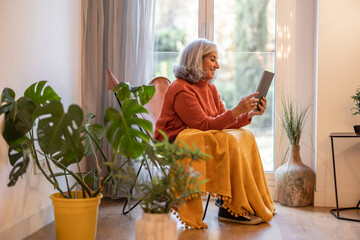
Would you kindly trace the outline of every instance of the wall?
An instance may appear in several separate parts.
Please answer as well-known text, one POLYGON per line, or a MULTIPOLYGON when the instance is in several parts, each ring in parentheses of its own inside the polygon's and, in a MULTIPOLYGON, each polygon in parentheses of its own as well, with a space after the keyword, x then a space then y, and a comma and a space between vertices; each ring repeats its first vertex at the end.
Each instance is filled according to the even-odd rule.
MULTIPOLYGON (((66 107, 72 103, 80 103, 80 77, 81 37, 80 0, 34 0, 28 1, 20 0, 0 1, 0 92, 5 87, 13 88, 18 96, 33 82, 41 80, 47 80, 57 93, 61 96, 66 107)), ((8 188, 6 185, 8 181, 8 176, 11 169, 7 158, 7 146, 4 140, 0 135, 0 196, 0 239, 22 239, 53 220, 51 203, 49 199, 52 188, 41 175, 34 175, 32 169, 20 179, 15 187, 8 188)), ((0 119, 0 125, 3 126, 3 119, 0 119)))
MULTIPOLYGON (((332 0, 318 0, 318 68, 317 91, 317 131, 316 148, 317 152, 316 157, 316 181, 315 206, 335 206, 335 199, 333 173, 331 153, 331 147, 329 135, 330 132, 352 132, 354 124, 360 124, 360 116, 352 116, 350 110, 354 105, 350 97, 360 85, 360 1, 356 0, 348 0, 344 1, 332 0)), ((360 164, 359 160, 360 150, 360 139, 336 139, 335 144, 336 165, 338 180, 338 187, 340 206, 343 207, 356 205, 360 198, 360 164)))

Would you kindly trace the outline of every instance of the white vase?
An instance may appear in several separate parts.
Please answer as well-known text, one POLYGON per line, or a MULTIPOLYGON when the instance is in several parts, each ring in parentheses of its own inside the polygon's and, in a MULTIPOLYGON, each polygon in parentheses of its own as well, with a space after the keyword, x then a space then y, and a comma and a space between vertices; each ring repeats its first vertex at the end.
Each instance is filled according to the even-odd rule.
POLYGON ((136 229, 136 239, 139 240, 177 240, 177 233, 176 222, 170 218, 170 213, 163 213, 159 214, 151 213, 144 213, 143 211, 142 217, 136 221, 135 227, 136 229))

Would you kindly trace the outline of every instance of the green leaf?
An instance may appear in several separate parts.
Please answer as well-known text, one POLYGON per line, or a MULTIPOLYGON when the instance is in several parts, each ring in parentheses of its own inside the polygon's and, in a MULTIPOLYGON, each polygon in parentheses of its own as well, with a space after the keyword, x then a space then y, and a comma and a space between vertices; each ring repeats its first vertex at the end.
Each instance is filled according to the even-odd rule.
POLYGON ((24 93, 24 96, 29 97, 33 101, 36 106, 37 107, 38 107, 47 103, 53 100, 58 101, 62 100, 61 99, 55 91, 49 86, 44 87, 47 82, 48 81, 39 81, 39 82, 32 84, 29 88, 28 87, 24 93))
POLYGON ((6 103, 11 103, 15 101, 15 93, 12 89, 8 88, 4 88, 4 89, 1 96, 1 103, 8 102, 6 103))
POLYGON ((114 92, 119 100, 121 102, 125 100, 130 99, 131 94, 130 89, 130 85, 128 83, 120 82, 119 85, 114 88, 114 92))
POLYGON ((155 87, 154 85, 150 85, 132 86, 129 83, 125 82, 120 82, 119 85, 114 88, 114 93, 116 93, 117 97, 120 101, 121 102, 125 101, 131 98, 131 94, 137 98, 139 98, 141 104, 144 105, 149 102, 149 101, 153 96, 155 92, 155 87))
POLYGON ((87 174, 84 179, 86 184, 86 185, 91 186, 94 182, 94 178, 89 174, 87 174))
POLYGON ((81 160, 84 155, 84 147, 81 142, 80 135, 80 131, 82 127, 83 115, 82 109, 76 105, 71 105, 68 110, 68 113, 64 113, 62 104, 57 101, 49 101, 51 102, 37 109, 34 113, 34 118, 39 118, 37 133, 40 147, 45 154, 48 154, 59 161, 64 165, 67 166, 81 160))
POLYGON ((3 134, 4 138, 8 144, 13 141, 22 137, 32 128, 33 124, 33 120, 32 115, 35 109, 35 106, 31 99, 26 97, 22 97, 16 101, 8 101, 11 102, 7 109, 2 109, 2 111, 7 110, 5 117, 5 128, 3 134))
POLYGON ((4 113, 6 114, 7 113, 10 111, 11 103, 5 103, 7 104, 3 103, 4 104, 0 106, 0 115, 4 113))
POLYGON ((139 96, 140 101, 142 105, 144 105, 148 103, 155 93, 155 86, 153 85, 143 85, 143 90, 139 96))
POLYGON ((10 163, 13 167, 9 175, 9 181, 8 186, 14 186, 16 183, 19 177, 21 177, 26 171, 30 161, 31 147, 31 142, 28 138, 23 138, 23 140, 21 144, 13 144, 9 146, 8 154, 10 163))
POLYGON ((143 113, 148 113, 148 111, 134 99, 128 99, 123 102, 121 109, 125 116, 132 116, 136 114, 143 113))
POLYGON ((85 133, 81 138, 81 140, 84 144, 84 155, 87 156, 88 156, 93 153, 93 151, 91 145, 92 145, 94 140, 100 145, 100 139, 102 139, 105 133, 105 128, 102 126, 98 124, 86 124, 85 127, 86 130, 91 134, 92 138, 85 132, 85 133))
POLYGON ((124 102, 122 106, 122 113, 113 108, 108 108, 105 113, 105 124, 109 126, 106 135, 108 140, 114 149, 120 151, 120 153, 127 157, 132 158, 137 158, 142 154, 144 150, 144 145, 137 139, 141 139, 146 142, 147 142, 151 139, 139 129, 139 125, 145 129, 150 129, 151 123, 148 123, 148 121, 143 119, 139 119, 133 116, 135 114, 146 111, 147 110, 140 105, 133 99, 129 99, 124 102))

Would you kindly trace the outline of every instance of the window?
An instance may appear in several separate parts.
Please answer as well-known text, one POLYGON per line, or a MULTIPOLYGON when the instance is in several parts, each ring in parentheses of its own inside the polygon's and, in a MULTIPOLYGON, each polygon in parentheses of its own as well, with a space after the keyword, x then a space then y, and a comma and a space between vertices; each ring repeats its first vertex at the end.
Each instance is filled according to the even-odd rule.
POLYGON ((154 64, 153 77, 162 76, 166 77, 170 80, 174 80, 173 68, 174 64, 179 62, 179 54, 187 42, 188 42, 198 37, 198 24, 197 26, 199 7, 198 2, 193 0, 157 0, 155 8, 155 29, 154 27, 155 35, 154 60, 154 64))
MULTIPOLYGON (((179 1, 157 0, 156 6, 155 29, 154 70, 154 76, 165 76, 171 80, 175 78, 172 72, 173 65, 178 62, 179 53, 187 42, 198 37, 205 37, 217 43, 219 52, 219 61, 220 67, 215 84, 222 97, 227 109, 233 108, 241 98, 255 92, 263 70, 275 71, 275 17, 276 0, 264 0, 260 1, 246 0, 229 0, 225 1, 219 0, 179 1)), ((268 105, 266 113, 260 117, 254 117, 252 124, 248 126, 255 134, 257 140, 265 171, 274 171, 274 84, 272 84, 267 97, 268 105)))

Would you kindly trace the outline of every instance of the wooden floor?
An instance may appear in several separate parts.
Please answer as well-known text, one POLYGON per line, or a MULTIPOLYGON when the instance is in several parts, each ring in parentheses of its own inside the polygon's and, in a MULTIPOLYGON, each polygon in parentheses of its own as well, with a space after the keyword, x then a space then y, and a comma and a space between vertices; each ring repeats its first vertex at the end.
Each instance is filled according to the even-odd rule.
MULTIPOLYGON (((360 240, 360 222, 355 222, 339 220, 331 215, 328 208, 316 208, 312 207, 298 208, 292 208, 283 206, 277 203, 276 214, 270 222, 252 226, 229 223, 218 222, 217 215, 218 208, 210 201, 208 212, 205 221, 209 225, 209 229, 201 230, 191 230, 185 229, 178 224, 179 236, 179 240, 203 240, 207 239, 212 240, 223 239, 227 240, 238 239, 255 239, 278 240, 297 239, 301 240, 308 239, 312 240, 317 239, 321 240, 342 239, 360 240)), ((135 222, 141 215, 141 209, 138 207, 134 209, 130 217, 121 213, 123 204, 122 200, 112 200, 105 197, 100 206, 97 233, 97 239, 135 239, 135 222)), ((29 240, 50 239, 55 239, 55 230, 54 223, 51 223, 25 239, 29 240)), ((351 210, 348 216, 360 218, 360 210, 351 210)))

